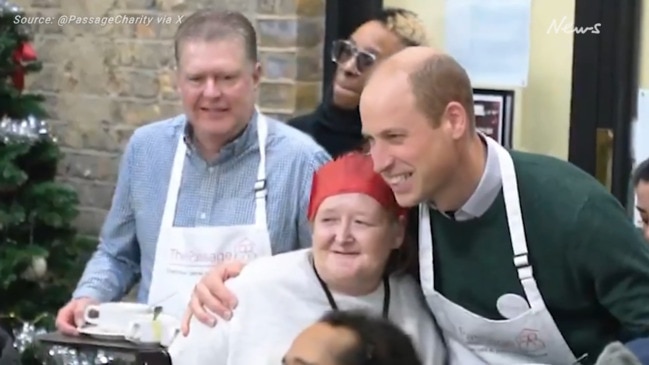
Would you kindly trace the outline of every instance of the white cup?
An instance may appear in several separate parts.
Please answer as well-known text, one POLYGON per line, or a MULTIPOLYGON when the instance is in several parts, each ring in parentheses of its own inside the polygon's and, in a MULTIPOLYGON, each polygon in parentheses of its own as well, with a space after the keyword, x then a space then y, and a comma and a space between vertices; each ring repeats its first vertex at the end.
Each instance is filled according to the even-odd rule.
POLYGON ((125 338, 130 341, 142 344, 159 344, 167 348, 180 332, 180 324, 178 320, 168 315, 160 314, 155 321, 151 315, 148 315, 139 317, 130 322, 125 333, 125 338))
POLYGON ((85 322, 99 327, 106 330, 120 332, 124 332, 132 321, 143 315, 150 315, 153 319, 153 307, 144 304, 121 302, 112 302, 96 305, 90 305, 85 308, 84 315, 85 322))

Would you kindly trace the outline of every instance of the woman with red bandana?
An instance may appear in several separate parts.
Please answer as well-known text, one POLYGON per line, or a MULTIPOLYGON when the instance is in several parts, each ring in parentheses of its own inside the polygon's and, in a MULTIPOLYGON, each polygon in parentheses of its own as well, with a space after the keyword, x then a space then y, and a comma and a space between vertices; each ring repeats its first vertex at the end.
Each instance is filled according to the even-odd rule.
POLYGON ((229 365, 278 364, 296 336, 330 310, 363 310, 391 320, 412 338, 423 365, 443 364, 446 355, 444 347, 412 277, 403 272, 408 256, 402 249, 404 238, 404 211, 398 206, 390 189, 378 174, 374 174, 370 157, 353 152, 323 166, 314 177, 308 216, 313 228, 313 248, 258 259, 248 264, 237 277, 227 281, 226 285, 239 300, 233 318, 214 327, 207 326, 194 319, 187 337, 179 336, 169 349, 174 365, 225 364, 229 365))

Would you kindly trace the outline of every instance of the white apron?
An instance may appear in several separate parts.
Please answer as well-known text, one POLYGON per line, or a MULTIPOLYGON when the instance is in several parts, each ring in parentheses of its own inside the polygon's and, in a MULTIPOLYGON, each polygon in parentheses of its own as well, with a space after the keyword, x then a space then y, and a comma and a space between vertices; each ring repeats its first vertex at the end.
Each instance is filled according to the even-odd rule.
MULTIPOLYGON (((420 204, 419 209, 419 252, 421 285, 428 304, 435 316, 448 342, 451 363, 469 365, 483 362, 476 355, 489 364, 522 364, 526 363, 549 364, 575 364, 577 360, 563 338, 545 304, 535 281, 532 268, 528 260, 528 251, 518 192, 517 181, 513 162, 508 152, 491 138, 485 138, 488 143, 494 146, 497 153, 502 177, 503 191, 512 248, 514 255, 512 259, 517 271, 522 287, 527 298, 527 304, 520 296, 516 296, 518 310, 505 320, 493 320, 479 316, 454 303, 435 290, 434 285, 433 254, 433 240, 430 227, 430 212, 427 204, 420 204)), ((503 242, 494 242, 494 244, 506 244, 503 242)))
POLYGON ((163 311, 177 318, 181 318, 187 306, 194 287, 203 275, 212 267, 220 262, 234 259, 242 261, 247 261, 272 254, 269 234, 267 228, 266 199, 266 154, 267 120, 265 116, 258 112, 257 122, 260 159, 255 187, 255 223, 250 225, 182 227, 173 227, 187 147, 182 137, 179 141, 172 167, 166 203, 161 222, 159 237, 157 242, 153 273, 148 299, 148 304, 163 306, 163 311))

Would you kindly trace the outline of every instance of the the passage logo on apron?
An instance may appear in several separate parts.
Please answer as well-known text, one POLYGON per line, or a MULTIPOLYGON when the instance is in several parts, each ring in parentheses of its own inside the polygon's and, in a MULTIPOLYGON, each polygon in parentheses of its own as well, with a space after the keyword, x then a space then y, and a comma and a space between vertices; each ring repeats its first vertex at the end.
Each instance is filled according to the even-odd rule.
POLYGON ((516 342, 519 348, 525 353, 535 356, 545 355, 545 345, 544 341, 540 338, 538 330, 530 329, 523 329, 516 339, 516 342))
POLYGON ((539 357, 547 355, 546 347, 544 342, 541 338, 538 330, 528 328, 524 329, 514 338, 510 340, 494 338, 493 336, 466 333, 462 326, 458 326, 458 332, 463 338, 463 342, 470 346, 474 350, 497 353, 501 352, 516 353, 524 354, 531 357, 539 357))
MULTIPOLYGON (((169 253, 169 271, 182 272, 191 275, 193 270, 187 270, 188 267, 202 268, 214 266, 224 262, 233 260, 247 262, 251 261, 257 258, 254 248, 254 243, 247 238, 245 238, 227 247, 212 247, 205 251, 198 250, 195 246, 187 250, 182 250, 178 247, 171 247, 169 253), (178 270, 174 270, 173 267, 178 267, 178 270)), ((198 270, 195 275, 202 275, 203 270, 198 270)))

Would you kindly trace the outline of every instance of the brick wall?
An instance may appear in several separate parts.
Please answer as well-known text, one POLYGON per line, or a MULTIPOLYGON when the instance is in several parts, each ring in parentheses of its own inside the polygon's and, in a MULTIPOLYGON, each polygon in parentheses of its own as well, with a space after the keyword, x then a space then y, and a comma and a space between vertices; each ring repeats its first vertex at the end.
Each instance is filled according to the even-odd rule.
POLYGON ((93 234, 97 232, 110 205, 121 151, 134 129, 146 123, 172 116, 181 111, 172 78, 173 56, 172 38, 176 28, 177 15, 190 13, 200 7, 219 6, 241 11, 254 20, 258 33, 260 54, 265 72, 258 99, 261 110, 281 119, 309 110, 316 105, 320 97, 322 46, 324 38, 324 0, 12 0, 33 16, 50 16, 60 20, 60 16, 97 17, 124 15, 132 17, 153 16, 155 20, 150 24, 108 24, 104 26, 84 24, 48 25, 34 25, 35 45, 44 66, 43 72, 28 77, 27 89, 45 94, 52 124, 66 155, 60 170, 61 178, 76 187, 83 205, 77 227, 84 233, 93 234), (158 16, 171 15, 171 24, 157 24, 158 16))

